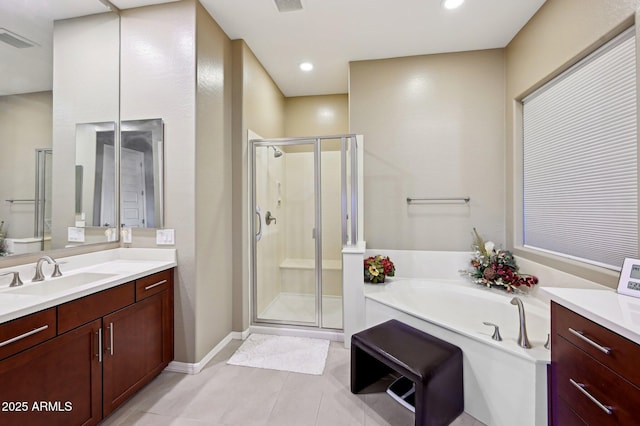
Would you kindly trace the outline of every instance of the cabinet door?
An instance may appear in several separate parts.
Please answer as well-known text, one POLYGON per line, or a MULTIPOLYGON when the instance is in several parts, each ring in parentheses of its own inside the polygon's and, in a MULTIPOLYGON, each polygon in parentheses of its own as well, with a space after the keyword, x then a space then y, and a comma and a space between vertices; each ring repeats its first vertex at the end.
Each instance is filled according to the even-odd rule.
POLYGON ((101 391, 102 383, 102 370, 99 358, 99 333, 101 322, 97 320, 19 353, 0 362, 0 425, 47 425, 92 425, 100 422, 102 411, 101 391))
POLYGON ((104 334, 103 409, 105 417, 163 370, 167 365, 164 334, 166 326, 168 291, 164 291, 118 311, 103 318, 104 334))

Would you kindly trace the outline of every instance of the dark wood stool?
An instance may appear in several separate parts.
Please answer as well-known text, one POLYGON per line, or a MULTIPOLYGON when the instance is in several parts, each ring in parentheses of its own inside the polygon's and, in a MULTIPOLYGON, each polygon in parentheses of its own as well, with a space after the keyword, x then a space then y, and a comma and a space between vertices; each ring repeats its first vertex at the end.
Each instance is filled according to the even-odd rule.
POLYGON ((353 335, 351 341, 351 393, 358 393, 394 372, 406 377, 415 384, 415 426, 435 426, 448 425, 464 411, 462 351, 456 346, 395 320, 390 320, 353 335))

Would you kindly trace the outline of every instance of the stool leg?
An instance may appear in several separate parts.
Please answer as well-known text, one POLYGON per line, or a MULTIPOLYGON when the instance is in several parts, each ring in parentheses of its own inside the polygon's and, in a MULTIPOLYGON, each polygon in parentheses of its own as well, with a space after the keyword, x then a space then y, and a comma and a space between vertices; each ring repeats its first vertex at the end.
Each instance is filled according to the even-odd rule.
POLYGON ((416 383, 415 398, 415 426, 431 426, 426 410, 427 404, 427 393, 425 390, 424 384, 420 383, 416 383))
POLYGON ((373 384, 394 370, 372 357, 368 353, 352 343, 351 354, 351 392, 355 394, 360 392, 367 387, 373 384))

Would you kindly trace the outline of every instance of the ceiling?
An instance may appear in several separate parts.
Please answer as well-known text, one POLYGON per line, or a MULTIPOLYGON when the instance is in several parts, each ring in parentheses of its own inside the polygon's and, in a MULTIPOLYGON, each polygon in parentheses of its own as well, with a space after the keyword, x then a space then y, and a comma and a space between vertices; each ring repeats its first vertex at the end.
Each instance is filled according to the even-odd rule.
MULTIPOLYGON (((348 63, 352 61, 505 47, 543 4, 545 0, 468 0, 457 10, 447 10, 441 7, 441 0, 301 0, 303 10, 280 13, 273 0, 199 0, 231 39, 244 39, 286 97, 295 96, 348 93, 348 63), (311 72, 302 72, 298 66, 302 61, 311 61, 315 67, 311 72)), ((53 20, 104 12, 109 9, 98 0, 0 0, 0 28, 6 28, 36 42, 36 49, 15 49, 0 42, 0 70, 4 78, 0 80, 0 95, 51 89, 51 37, 53 20), (22 57, 29 50, 27 58, 22 57)), ((171 0, 109 0, 112 4, 121 9, 175 1, 171 0)))
POLYGON ((231 39, 244 39, 259 60, 286 96, 293 96, 347 93, 348 77, 348 62, 353 61, 505 47, 543 4, 545 0, 467 0, 459 9, 447 10, 441 6, 441 0, 301 0, 303 10, 280 13, 272 0, 199 0, 231 39), (311 61, 315 67, 313 71, 306 73, 300 71, 298 67, 302 61, 311 61))

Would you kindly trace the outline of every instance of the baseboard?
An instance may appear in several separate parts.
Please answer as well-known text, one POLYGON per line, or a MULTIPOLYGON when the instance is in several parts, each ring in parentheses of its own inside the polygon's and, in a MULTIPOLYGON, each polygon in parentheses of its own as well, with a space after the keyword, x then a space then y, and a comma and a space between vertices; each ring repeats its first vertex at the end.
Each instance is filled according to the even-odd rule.
POLYGON ((247 329, 241 332, 232 332, 231 334, 233 339, 236 340, 246 340, 247 338, 250 334, 250 329, 247 329))
POLYGON ((245 340, 250 333, 249 329, 242 332, 231 332, 197 363, 189 363, 173 361, 165 368, 165 371, 176 372, 186 374, 198 374, 214 356, 222 350, 227 344, 233 340, 245 340))

